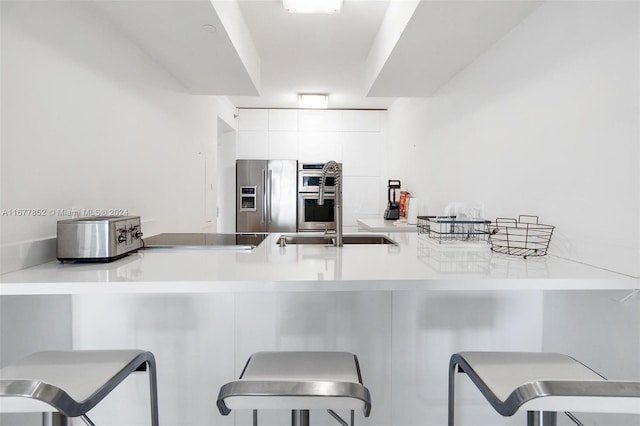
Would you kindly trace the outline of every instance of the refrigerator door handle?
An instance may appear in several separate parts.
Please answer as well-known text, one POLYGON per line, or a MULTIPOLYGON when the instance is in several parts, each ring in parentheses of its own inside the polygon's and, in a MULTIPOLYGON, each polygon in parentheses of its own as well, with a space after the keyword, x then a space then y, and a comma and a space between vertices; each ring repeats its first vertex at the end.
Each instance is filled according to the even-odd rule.
POLYGON ((266 221, 267 199, 267 173, 265 169, 263 169, 262 172, 262 185, 263 193, 262 200, 261 219, 261 223, 265 223, 266 221))
POLYGON ((271 217, 272 211, 272 170, 268 170, 268 195, 269 197, 267 205, 268 205, 268 223, 272 223, 272 215, 271 217))

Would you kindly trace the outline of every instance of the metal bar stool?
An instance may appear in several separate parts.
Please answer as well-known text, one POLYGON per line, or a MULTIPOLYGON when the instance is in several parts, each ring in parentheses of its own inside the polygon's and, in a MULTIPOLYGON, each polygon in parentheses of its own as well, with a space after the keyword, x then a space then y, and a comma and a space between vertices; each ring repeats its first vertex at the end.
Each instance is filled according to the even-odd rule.
POLYGON ((232 409, 253 409, 253 425, 257 426, 258 409, 279 409, 292 410, 292 426, 309 426, 309 409, 324 409, 343 426, 349 426, 334 410, 339 409, 351 410, 350 425, 354 425, 354 410, 361 409, 366 417, 370 415, 371 405, 369 390, 363 385, 357 357, 353 354, 344 352, 257 352, 249 358, 239 379, 221 386, 217 403, 221 415, 228 415, 232 409))
POLYGON ((630 381, 609 381, 580 362, 566 355, 553 353, 505 352, 462 352, 453 355, 450 360, 449 381, 449 408, 448 426, 454 426, 454 384, 456 371, 466 374, 498 413, 504 416, 511 416, 519 411, 527 411, 527 426, 557 426, 557 412, 565 412, 576 424, 582 424, 569 412, 614 413, 640 414, 640 382, 630 381))
POLYGON ((148 371, 150 384, 151 425, 158 426, 157 382, 155 358, 151 352, 139 350, 95 350, 79 351, 47 351, 34 353, 0 370, 0 412, 43 412, 43 422, 47 420, 47 413, 53 412, 53 423, 61 426, 68 425, 68 417, 80 417, 88 426, 95 426, 86 414, 134 371, 148 371))

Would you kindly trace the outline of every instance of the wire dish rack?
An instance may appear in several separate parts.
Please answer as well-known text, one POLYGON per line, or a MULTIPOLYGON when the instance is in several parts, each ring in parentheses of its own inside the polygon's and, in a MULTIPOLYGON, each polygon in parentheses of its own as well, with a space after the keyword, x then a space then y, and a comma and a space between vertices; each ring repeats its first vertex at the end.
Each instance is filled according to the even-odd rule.
POLYGON ((505 254, 525 257, 532 256, 542 256, 546 255, 552 234, 555 226, 550 225, 540 224, 538 216, 526 215, 520 215, 518 219, 512 218, 497 218, 490 226, 491 229, 489 239, 492 251, 505 254))
POLYGON ((481 219, 468 219, 460 220, 453 216, 417 216, 418 221, 417 225, 419 234, 426 235, 440 243, 447 241, 486 241, 489 233, 489 226, 492 221, 481 219))

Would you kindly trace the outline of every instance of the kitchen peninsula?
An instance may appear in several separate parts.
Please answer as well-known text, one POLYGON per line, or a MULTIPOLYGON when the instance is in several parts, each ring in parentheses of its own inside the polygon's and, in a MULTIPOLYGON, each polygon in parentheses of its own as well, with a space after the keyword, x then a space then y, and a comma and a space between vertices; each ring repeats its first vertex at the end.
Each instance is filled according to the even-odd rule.
MULTIPOLYGON (((420 424, 434 426, 446 423, 447 361, 451 353, 463 350, 550 350, 574 353, 583 343, 594 338, 617 353, 622 345, 633 351, 638 328, 635 289, 640 288, 639 279, 549 255, 525 259, 492 253, 486 244, 439 244, 414 232, 387 233, 398 245, 346 245, 342 248, 320 245, 278 244, 279 233, 271 234, 253 250, 179 249, 146 249, 109 264, 61 264, 55 261, 1 276, 0 294, 17 306, 41 305, 55 300, 60 306, 53 314, 60 319, 70 315, 69 323, 55 326, 69 329, 69 345, 76 349, 134 347, 150 349, 158 358, 160 414, 162 425, 217 425, 250 424, 250 414, 238 412, 235 420, 219 416, 213 407, 218 386, 237 377, 248 355, 258 350, 347 350, 359 354, 364 381, 372 391, 374 404, 371 417, 358 420, 359 424, 380 426, 420 424), (600 320, 599 326, 575 327, 592 320, 595 314, 600 320), (193 417, 184 419, 187 410, 193 417)), ((116 400, 121 408, 116 415, 106 407, 92 416, 102 424, 145 424, 144 393, 129 390, 116 400)), ((22 329, 21 338, 52 332, 52 316, 41 318, 28 308, 3 313, 3 318, 22 329)), ((475 395, 460 400, 464 414, 505 426, 510 419, 496 418, 475 395)), ((611 376, 630 373, 611 359, 595 358, 586 360, 611 376)), ((271 425, 288 423, 287 413, 269 412, 262 417, 261 424, 271 425)), ((312 413, 314 423, 325 424, 323 413, 312 413)))
POLYGON ((254 250, 176 249, 147 249, 112 263, 74 264, 53 262, 3 275, 0 294, 9 295, 108 293, 186 293, 255 291, 369 291, 430 290, 601 289, 640 289, 640 279, 553 256, 524 258, 492 253, 487 243, 461 244, 439 244, 427 237, 405 232, 387 233, 398 245, 347 245, 341 249, 323 245, 291 244, 281 248, 277 243, 278 233, 272 234, 254 250))

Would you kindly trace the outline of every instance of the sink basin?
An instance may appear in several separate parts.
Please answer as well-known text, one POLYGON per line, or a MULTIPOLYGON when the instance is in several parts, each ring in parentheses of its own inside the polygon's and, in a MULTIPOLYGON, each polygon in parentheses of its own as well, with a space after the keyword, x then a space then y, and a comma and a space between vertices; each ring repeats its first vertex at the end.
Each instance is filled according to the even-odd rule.
MULTIPOLYGON (((303 235, 298 234, 294 235, 281 235, 278 242, 283 238, 286 244, 304 244, 327 245, 334 245, 335 236, 329 235, 303 235)), ((370 244, 368 245, 388 244, 397 245, 397 243, 384 235, 343 235, 343 244, 370 244)))
POLYGON ((389 238, 383 235, 344 235, 343 238, 343 244, 390 244, 397 245, 397 243, 389 238))

